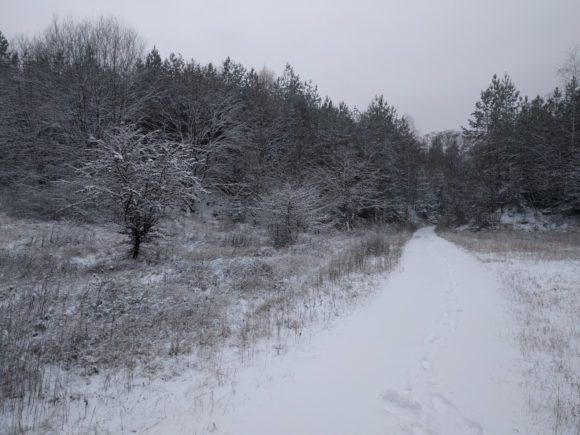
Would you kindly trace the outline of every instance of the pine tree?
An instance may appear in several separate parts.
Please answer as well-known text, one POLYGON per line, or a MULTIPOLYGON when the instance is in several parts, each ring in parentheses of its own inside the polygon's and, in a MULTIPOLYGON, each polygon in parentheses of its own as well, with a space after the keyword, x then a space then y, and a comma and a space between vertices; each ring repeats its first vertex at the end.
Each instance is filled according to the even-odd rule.
POLYGON ((9 49, 9 44, 7 40, 1 31, 0 32, 0 60, 7 58, 9 55, 8 47, 9 49))
POLYGON ((469 128, 464 128, 464 135, 472 144, 472 154, 478 173, 481 178, 482 186, 485 196, 482 204, 484 208, 483 212, 491 212, 496 208, 500 208, 518 202, 521 172, 518 163, 519 152, 515 127, 520 110, 521 102, 518 92, 507 74, 500 78, 494 75, 490 86, 483 91, 469 122, 469 128))

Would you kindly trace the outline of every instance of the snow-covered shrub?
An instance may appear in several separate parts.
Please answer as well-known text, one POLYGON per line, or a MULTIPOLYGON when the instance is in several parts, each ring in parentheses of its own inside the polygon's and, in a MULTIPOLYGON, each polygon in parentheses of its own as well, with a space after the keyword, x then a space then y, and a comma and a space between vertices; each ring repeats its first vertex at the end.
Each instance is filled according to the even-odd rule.
POLYGON ((297 235, 301 232, 320 230, 327 220, 326 209, 316 188, 304 186, 296 186, 286 183, 273 189, 267 194, 261 195, 258 199, 255 211, 258 220, 267 227, 275 247, 287 246, 295 242, 297 235))

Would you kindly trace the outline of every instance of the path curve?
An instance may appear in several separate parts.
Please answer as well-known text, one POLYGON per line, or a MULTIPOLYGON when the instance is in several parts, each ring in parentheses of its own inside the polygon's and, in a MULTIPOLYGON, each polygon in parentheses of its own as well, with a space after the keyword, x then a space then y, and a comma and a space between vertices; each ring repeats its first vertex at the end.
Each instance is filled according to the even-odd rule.
MULTIPOLYGON (((234 389, 235 395, 226 410, 211 414, 211 431, 220 434, 317 434, 411 434, 472 435, 535 434, 531 416, 526 415, 525 397, 519 384, 518 351, 511 338, 510 318, 494 275, 472 256, 436 235, 433 228, 425 228, 416 232, 404 250, 400 270, 393 273, 373 299, 328 329, 319 333, 306 345, 293 349, 267 366, 240 373, 234 389)), ((170 416, 154 430, 181 430, 190 427, 187 416, 170 416)))

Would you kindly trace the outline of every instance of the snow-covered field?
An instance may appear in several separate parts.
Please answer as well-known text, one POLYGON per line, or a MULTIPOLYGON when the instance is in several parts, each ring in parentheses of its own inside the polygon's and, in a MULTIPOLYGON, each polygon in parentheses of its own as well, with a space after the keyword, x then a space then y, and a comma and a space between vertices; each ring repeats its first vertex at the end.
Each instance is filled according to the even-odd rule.
POLYGON ((303 337, 284 353, 264 352, 249 366, 239 365, 239 360, 223 365, 234 376, 225 376, 223 384, 207 389, 208 395, 202 397, 195 386, 194 371, 167 382, 158 381, 133 389, 132 393, 111 401, 92 414, 89 407, 84 420, 102 431, 135 433, 311 434, 546 434, 550 431, 528 410, 520 352, 514 344, 512 332, 517 328, 517 321, 508 308, 500 281, 475 258, 434 234, 432 227, 417 232, 404 250, 400 269, 384 280, 378 294, 346 316, 335 320, 308 338, 303 337))
MULTIPOLYGON (((163 223, 164 238, 144 247, 141 261, 128 260, 123 239, 109 226, 16 219, 0 214, 0 361, 0 433, 10 432, 57 433, 118 432, 136 416, 126 410, 135 394, 146 394, 153 401, 162 401, 162 391, 174 381, 184 383, 183 373, 189 373, 185 385, 203 408, 214 387, 232 378, 240 366, 251 362, 256 354, 283 353, 289 345, 300 338, 310 325, 323 324, 376 291, 379 275, 395 267, 409 233, 391 228, 368 228, 345 233, 328 231, 323 234, 302 234, 293 246, 274 250, 265 230, 251 226, 184 217, 163 223), (108 422, 118 415, 124 425, 108 422), (138 388, 152 384, 151 394, 138 388)), ((160 415, 154 412, 146 416, 156 422, 160 415)))
POLYGON ((157 433, 187 431, 197 426, 200 433, 212 427, 216 433, 233 434, 476 434, 545 433, 527 412, 521 382, 517 349, 512 346, 508 332, 512 321, 504 305, 498 282, 476 260, 434 234, 432 228, 418 231, 405 250, 400 270, 385 282, 377 297, 348 317, 266 366, 241 373, 236 385, 226 387, 237 392, 224 409, 219 408, 201 417, 186 416, 178 410, 152 431, 157 433))
MULTIPOLYGON (((397 269, 369 280, 369 275, 355 274, 328 287, 319 282, 319 294, 308 292, 288 302, 260 300, 255 292, 237 300, 245 306, 221 307, 232 313, 241 313, 257 301, 270 307, 246 317, 247 327, 231 333, 226 345, 193 359, 186 351, 177 352, 163 371, 102 370, 90 375, 67 372, 66 407, 55 406, 53 415, 46 403, 38 403, 36 433, 243 434, 412 434, 416 435, 511 434, 578 434, 580 336, 577 329, 580 310, 580 250, 574 235, 447 232, 440 238, 432 228, 422 228, 407 243, 397 269), (253 331, 252 343, 244 343, 244 331, 253 331)), ((334 269, 347 265, 343 258, 328 257, 311 271, 318 281, 330 280, 334 269)), ((314 266, 315 257, 298 257, 288 252, 275 254, 291 262, 314 266)), ((167 286, 167 277, 148 274, 139 281, 146 286, 167 286)), ((85 255, 73 259, 80 269, 95 261, 85 255)), ((235 266, 236 256, 221 262, 223 268, 235 266)), ((294 248, 311 254, 312 244, 294 248)), ((257 257, 273 263, 271 253, 257 257)), ((288 273, 289 286, 298 282, 288 273)))
POLYGON ((580 236, 577 232, 565 233, 483 233, 477 234, 461 232, 457 233, 446 233, 445 236, 474 252, 487 268, 500 278, 507 305, 514 320, 510 333, 519 349, 523 376, 523 387, 526 394, 528 408, 533 417, 533 421, 548 434, 580 434, 580 236))

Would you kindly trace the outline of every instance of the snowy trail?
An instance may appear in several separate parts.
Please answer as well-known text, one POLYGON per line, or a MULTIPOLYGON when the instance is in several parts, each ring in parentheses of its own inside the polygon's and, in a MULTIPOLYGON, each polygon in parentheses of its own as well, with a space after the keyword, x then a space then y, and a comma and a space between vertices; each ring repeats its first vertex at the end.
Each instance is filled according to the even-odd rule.
POLYGON ((168 412, 165 419, 151 430, 156 433, 205 433, 210 427, 213 433, 226 434, 462 434, 526 434, 543 433, 526 413, 525 398, 519 383, 518 350, 510 338, 510 321, 495 277, 476 260, 452 244, 438 237, 430 227, 416 233, 405 249, 400 271, 393 273, 376 297, 346 318, 340 319, 330 328, 317 334, 308 342, 269 362, 266 366, 243 370, 238 376, 232 397, 227 402, 226 409, 199 418, 184 414, 177 409, 168 412))

